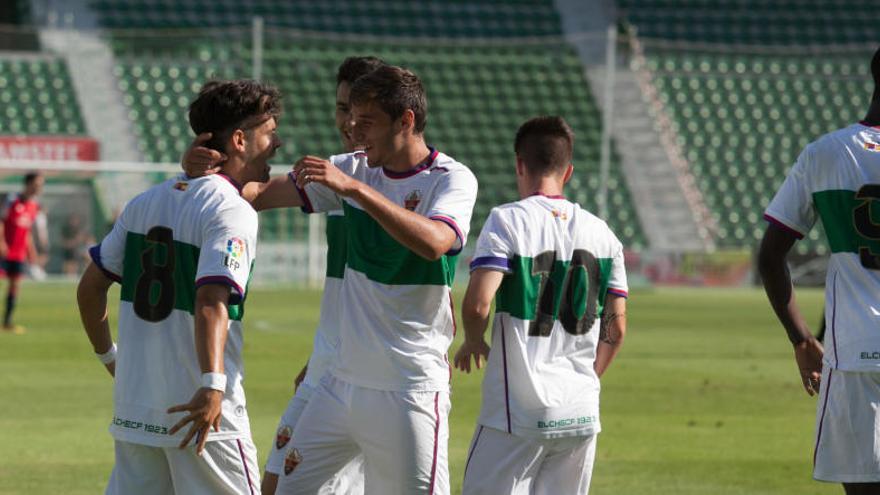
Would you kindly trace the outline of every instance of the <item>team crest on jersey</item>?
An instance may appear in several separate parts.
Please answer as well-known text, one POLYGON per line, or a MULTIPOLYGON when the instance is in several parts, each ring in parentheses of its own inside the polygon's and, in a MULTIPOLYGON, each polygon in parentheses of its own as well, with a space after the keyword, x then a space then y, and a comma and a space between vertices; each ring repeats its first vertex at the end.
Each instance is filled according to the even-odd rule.
POLYGON ((278 429, 276 436, 276 448, 279 450, 283 448, 290 441, 292 434, 292 430, 290 426, 284 425, 278 429))
POLYGON ((284 469, 285 475, 289 475, 302 461, 302 456, 296 448, 292 448, 287 451, 284 461, 284 469))
POLYGON ((880 152, 880 144, 875 143, 867 141, 865 141, 864 144, 864 149, 869 151, 876 152, 880 152))
POLYGON ((420 203, 421 199, 421 190, 414 190, 405 197, 404 201, 404 205, 406 209, 410 211, 414 211, 420 203))
POLYGON ((243 255, 245 247, 243 240, 239 238, 235 237, 228 239, 226 247, 226 255, 223 261, 223 265, 233 270, 238 270, 241 266, 241 259, 243 255))
POLYGON ((188 187, 188 182, 180 181, 179 181, 172 187, 176 190, 182 191, 186 191, 188 187))
POLYGON ((551 214, 552 214, 554 218, 559 218, 563 220, 567 220, 569 218, 568 217, 567 213, 559 210, 551 210, 551 214))

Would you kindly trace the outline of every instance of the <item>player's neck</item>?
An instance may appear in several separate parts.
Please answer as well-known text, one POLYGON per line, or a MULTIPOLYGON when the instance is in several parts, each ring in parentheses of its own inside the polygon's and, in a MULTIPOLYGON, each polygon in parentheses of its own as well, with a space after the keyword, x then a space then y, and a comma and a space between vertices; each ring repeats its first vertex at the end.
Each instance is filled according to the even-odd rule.
POLYGON ((519 191, 522 199, 535 195, 539 195, 551 197, 555 197, 564 196, 563 185, 557 178, 551 177, 540 177, 538 178, 527 178, 523 180, 519 191))
POLYGON ((224 175, 233 181, 238 187, 242 187, 244 184, 244 163, 234 159, 229 159, 224 164, 219 173, 224 175))
POLYGON ((407 172, 425 161, 430 156, 431 152, 421 136, 413 136, 385 167, 387 169, 393 172, 398 172, 402 173, 407 172))
POLYGON ((867 113, 862 122, 866 125, 871 126, 880 126, 880 100, 873 100, 870 105, 867 113))

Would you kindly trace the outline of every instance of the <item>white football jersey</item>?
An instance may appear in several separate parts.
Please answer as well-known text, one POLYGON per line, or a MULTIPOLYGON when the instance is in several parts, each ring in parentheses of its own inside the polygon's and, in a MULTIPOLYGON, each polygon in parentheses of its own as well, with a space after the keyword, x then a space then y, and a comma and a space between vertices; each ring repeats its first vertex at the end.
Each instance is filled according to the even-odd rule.
POLYGON ((765 218, 774 225, 790 231, 799 238, 808 233, 818 218, 822 221, 831 252, 826 278, 825 307, 826 328, 824 364, 835 369, 850 371, 875 371, 880 369, 880 332, 876 329, 880 323, 880 129, 855 124, 822 136, 805 148, 766 211, 765 218))
POLYGON ((351 199, 339 197, 331 190, 317 183, 309 183, 300 193, 308 211, 330 211, 343 208, 349 240, 339 310, 341 330, 336 368, 331 373, 354 385, 389 391, 447 391, 451 373, 446 354, 454 334, 455 325, 450 288, 453 281, 456 259, 466 240, 477 191, 477 180, 468 168, 449 157, 432 149, 430 158, 407 173, 394 173, 380 167, 369 168, 365 154, 357 152, 331 159, 343 172, 368 185, 396 204, 429 218, 444 222, 454 229, 458 238, 453 250, 434 262, 420 257, 392 238, 383 227, 351 199))
MULTIPOLYGON (((316 387, 322 378, 334 365, 336 361, 339 333, 342 281, 345 267, 347 247, 347 234, 344 213, 341 209, 327 212, 325 231, 327 246, 325 281, 320 306, 319 322, 313 340, 313 347, 309 359, 306 375, 302 383, 311 388, 316 387)), ((346 159, 347 155, 330 156, 330 161, 337 165, 346 159)), ((296 183, 292 171, 288 177, 296 183)))
POLYGON ((117 440, 156 446, 175 446, 181 441, 188 427, 171 437, 167 431, 187 413, 166 414, 166 410, 173 405, 188 403, 201 384, 201 372, 195 348, 193 315, 197 287, 206 284, 224 284, 231 288, 228 334, 224 354, 224 367, 228 382, 222 405, 222 420, 219 432, 209 431, 209 441, 251 436, 243 388, 242 327, 243 305, 256 249, 257 214, 241 196, 239 186, 226 176, 220 174, 196 179, 175 178, 154 186, 130 201, 117 220, 111 232, 90 251, 93 261, 111 278, 121 284, 119 314, 118 348, 114 392, 114 417, 109 430, 117 440))
POLYGON ((503 271, 505 275, 496 296, 496 311, 493 324, 492 343, 483 384, 480 424, 519 436, 549 438, 599 433, 599 380, 593 368, 605 295, 610 293, 626 297, 628 289, 621 243, 603 221, 560 196, 533 196, 494 208, 485 222, 478 241, 471 268, 503 271))
POLYGON ((336 356, 339 333, 340 310, 342 303, 340 296, 345 266, 345 257, 347 246, 345 219, 341 210, 329 212, 326 219, 327 263, 325 281, 321 301, 319 322, 314 338, 312 352, 309 358, 306 376, 304 377, 303 384, 313 387, 317 386, 322 376, 332 368, 336 360, 336 356))

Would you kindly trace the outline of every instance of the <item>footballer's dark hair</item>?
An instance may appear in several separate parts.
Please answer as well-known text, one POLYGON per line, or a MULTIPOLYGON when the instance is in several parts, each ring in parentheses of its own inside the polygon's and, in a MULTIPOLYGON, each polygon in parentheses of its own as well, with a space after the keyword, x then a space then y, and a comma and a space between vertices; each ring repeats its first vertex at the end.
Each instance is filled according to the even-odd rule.
POLYGON ((413 72, 397 66, 385 65, 357 79, 352 86, 350 97, 351 104, 359 104, 374 102, 394 120, 400 118, 406 110, 411 110, 414 114, 414 133, 419 134, 423 133, 426 125, 427 111, 427 99, 422 82, 413 72))
POLYGON ((337 86, 344 82, 352 84, 359 78, 374 71, 379 68, 386 65, 384 61, 374 56, 353 56, 345 59, 339 67, 337 73, 336 78, 337 86))
POLYGON ((32 183, 38 178, 42 176, 42 173, 38 171, 29 171, 24 177, 23 184, 28 185, 32 183))
POLYGON ((872 97, 872 101, 876 101, 880 100, 880 47, 875 52, 872 58, 871 65, 871 72, 874 84, 874 89, 872 97))
POLYGON ((572 162, 574 137, 573 131, 563 118, 558 116, 543 116, 533 118, 523 123, 517 132, 514 145, 514 150, 517 156, 522 159, 527 169, 533 174, 541 176, 562 171, 572 162))
POLYGON ((248 131, 258 126, 270 118, 277 118, 281 113, 281 94, 276 88, 251 80, 232 80, 228 81, 212 80, 203 85, 196 99, 190 104, 189 111, 190 126, 196 135, 211 131, 212 137, 205 146, 225 153, 225 144, 236 129, 248 131))

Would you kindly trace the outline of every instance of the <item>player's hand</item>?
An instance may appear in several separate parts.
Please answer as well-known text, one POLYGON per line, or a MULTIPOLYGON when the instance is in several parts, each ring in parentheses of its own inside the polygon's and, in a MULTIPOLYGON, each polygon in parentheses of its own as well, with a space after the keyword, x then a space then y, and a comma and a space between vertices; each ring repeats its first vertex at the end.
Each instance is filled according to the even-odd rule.
POLYGON ((181 161, 182 167, 185 173, 190 177, 199 177, 216 173, 220 171, 222 165, 228 158, 224 153, 202 146, 206 142, 211 139, 212 133, 209 132, 200 134, 195 138, 184 154, 181 161))
POLYGON ((472 357, 477 370, 482 368, 482 358, 488 359, 490 348, 488 344, 482 338, 478 341, 465 341, 456 353, 454 360, 454 366, 460 370, 470 374, 471 368, 471 359, 472 357))
POLYGON ((794 346, 795 357, 799 370, 803 385, 807 393, 811 396, 819 393, 824 350, 821 343, 816 339, 811 337, 794 346))
POLYGON ((186 435, 179 445, 181 449, 185 448, 190 441, 198 434, 197 455, 202 453, 209 432, 209 428, 213 426, 214 430, 218 432, 222 413, 221 405, 224 394, 220 391, 204 387, 197 390, 189 403, 171 407, 167 410, 168 414, 179 412, 191 412, 169 430, 169 435, 173 435, 189 423, 193 423, 186 435))
POLYGON ((306 364, 295 378, 294 383, 294 390, 298 389, 298 388, 303 381, 306 375, 308 367, 306 364))
POLYGON ((348 196, 352 191, 356 181, 341 171, 329 161, 320 157, 310 156, 304 156, 294 164, 294 173, 298 188, 303 188, 308 184, 313 182, 322 184, 342 196, 348 196))
POLYGON ((108 372, 115 378, 115 361, 113 361, 109 363, 104 365, 108 372))

